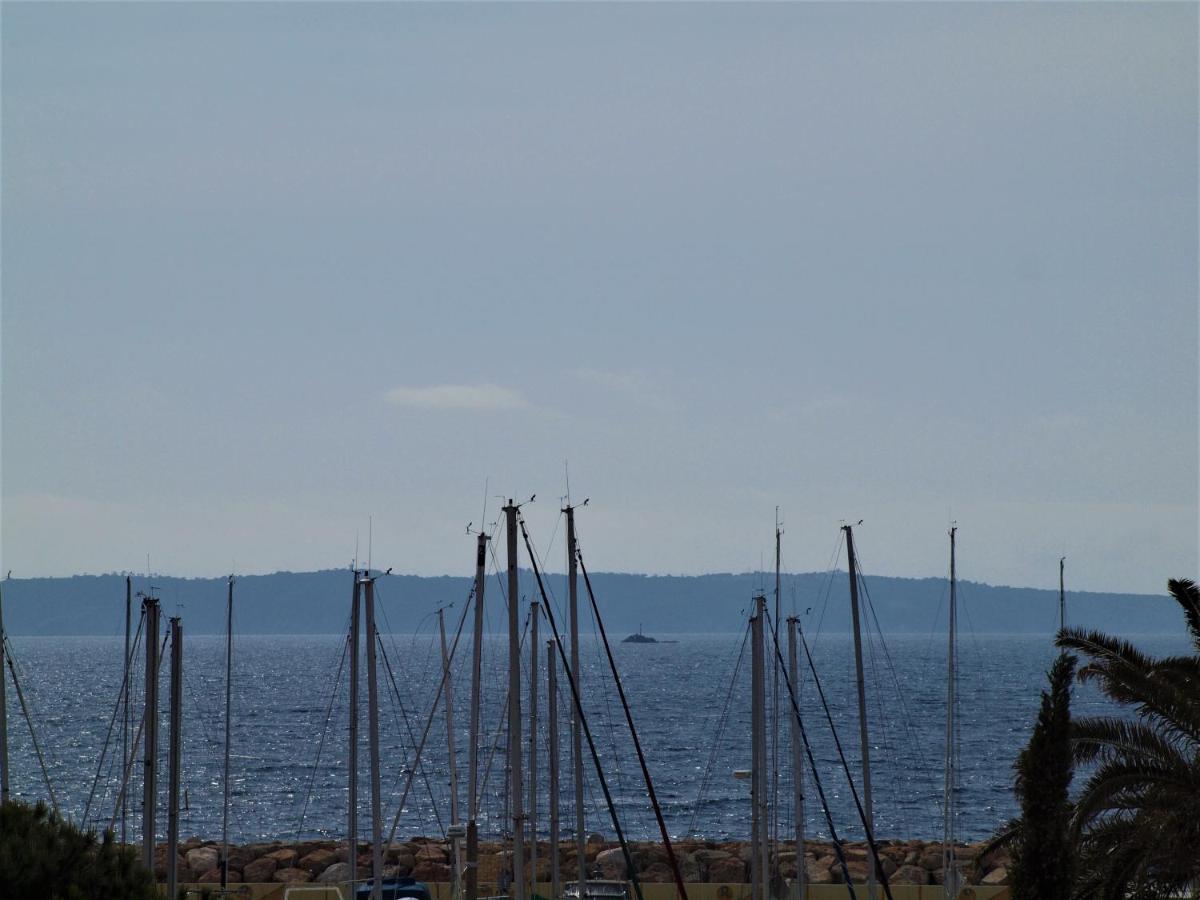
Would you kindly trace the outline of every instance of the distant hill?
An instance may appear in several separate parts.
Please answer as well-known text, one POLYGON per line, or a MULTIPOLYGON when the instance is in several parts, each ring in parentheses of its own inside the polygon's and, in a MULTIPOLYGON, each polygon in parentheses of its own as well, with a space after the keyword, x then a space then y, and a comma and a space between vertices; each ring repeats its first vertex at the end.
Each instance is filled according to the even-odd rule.
MULTIPOLYGON (((690 576, 657 576, 595 572, 591 577, 605 623, 613 637, 619 638, 641 627, 651 635, 740 631, 758 585, 773 585, 773 576, 755 573, 690 576)), ((10 580, 3 583, 4 623, 11 635, 114 635, 123 632, 125 586, 122 574, 10 580)), ((235 624, 241 634, 303 634, 338 633, 346 627, 351 586, 350 572, 339 570, 238 577, 235 590, 235 624)), ((960 588, 962 628, 978 633, 1051 633, 1057 626, 1057 591, 962 582, 960 588)), ((1183 623, 1175 605, 1166 594, 1162 596, 1068 592, 1068 623, 1119 633, 1175 633, 1183 623)), ((872 576, 865 581, 875 613, 884 632, 926 634, 945 625, 946 579, 912 579, 872 576)), ((382 627, 401 633, 429 629, 427 618, 437 607, 453 603, 461 610, 473 580, 462 576, 392 575, 378 580, 382 627)), ((224 630, 225 578, 133 577, 134 594, 153 585, 167 615, 181 615, 189 634, 219 633, 224 630)), ((784 579, 784 609, 811 610, 802 621, 812 631, 819 619, 826 634, 848 628, 848 584, 845 572, 788 574, 784 579)), ((486 589, 489 631, 504 629, 502 580, 492 575, 486 589)), ((550 573, 545 580, 560 607, 565 604, 565 576, 550 573)), ((521 589, 524 600, 534 599, 537 589, 531 572, 521 571, 521 589)), ((579 599, 586 604, 582 580, 579 599)))

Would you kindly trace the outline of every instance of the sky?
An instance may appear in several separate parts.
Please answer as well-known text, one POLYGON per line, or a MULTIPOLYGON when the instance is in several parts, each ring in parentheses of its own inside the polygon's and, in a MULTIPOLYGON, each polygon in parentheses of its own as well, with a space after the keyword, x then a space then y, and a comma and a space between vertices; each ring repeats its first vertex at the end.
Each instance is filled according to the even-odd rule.
POLYGON ((835 563, 841 523, 863 521, 854 534, 864 573, 922 577, 946 573, 949 523, 958 523, 959 577, 1004 584, 1056 587, 1061 555, 1071 590, 1162 592, 1167 578, 1198 576, 1197 7, 1193 4, 709 4, 3 3, 2 52, 0 567, 18 577, 147 569, 184 576, 340 567, 370 549, 375 565, 418 574, 468 574, 474 561, 467 525, 492 527, 503 497, 537 498, 524 512, 549 569, 564 568, 560 497, 591 501, 578 520, 591 569, 656 573, 745 571, 771 564, 776 507, 781 511, 785 570, 825 570, 835 563))

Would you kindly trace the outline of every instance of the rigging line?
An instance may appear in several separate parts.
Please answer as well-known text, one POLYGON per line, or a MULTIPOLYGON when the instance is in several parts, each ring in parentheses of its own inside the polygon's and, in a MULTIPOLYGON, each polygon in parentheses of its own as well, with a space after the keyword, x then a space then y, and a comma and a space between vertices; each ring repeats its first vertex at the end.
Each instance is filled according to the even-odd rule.
POLYGON ((679 893, 683 900, 687 900, 687 894, 683 879, 657 797, 631 711, 591 585, 589 575, 583 560, 583 553, 576 540, 576 554, 595 619, 606 653, 636 751, 650 801, 658 823, 664 847, 669 858, 679 893))
MULTIPOLYGON (((419 745, 416 749, 414 765, 409 768, 408 775, 396 814, 393 820, 385 845, 390 845, 394 839, 417 769, 420 763, 422 752, 433 722, 448 679, 448 673, 445 667, 439 667, 443 674, 428 718, 425 725, 419 745)), ((469 606, 465 603, 459 620, 454 639, 448 655, 452 661, 459 642, 469 606)))
MULTIPOLYGON (((391 663, 382 641, 382 637, 377 635, 379 639, 379 650, 384 662, 384 666, 393 690, 395 704, 400 710, 409 739, 414 749, 417 743, 406 711, 403 704, 398 686, 391 663)), ((444 834, 445 830, 426 767, 422 761, 418 759, 418 764, 430 801, 432 811, 439 830, 444 834)), ((401 774, 397 774, 398 781, 401 774)))
MULTIPOLYGON (((574 673, 571 668, 554 618, 547 603, 547 615, 564 671, 571 689, 575 709, 588 744, 598 778, 623 855, 638 900, 644 900, 641 884, 620 822, 587 719, 584 713, 574 673)), ((546 596, 542 578, 523 517, 518 514, 517 518, 530 558, 537 584, 542 596, 546 596)))
POLYGON ((324 724, 318 744, 314 761, 296 833, 296 843, 300 842, 304 823, 308 807, 312 797, 316 777, 319 767, 324 745, 328 734, 333 708, 336 698, 340 692, 341 683, 341 677, 349 648, 350 640, 348 634, 346 640, 342 642, 343 649, 334 680, 329 702, 326 711, 324 724))
MULTIPOLYGON (((857 900, 841 841, 836 830, 804 722, 800 714, 797 697, 787 669, 783 664, 783 657, 777 639, 774 643, 775 657, 783 675, 788 697, 793 713, 793 720, 797 724, 812 774, 814 783, 830 835, 832 846, 842 871, 851 900, 857 900)), ((883 884, 888 900, 893 900, 888 883, 885 876, 883 884)), ((797 865, 803 865, 804 861, 798 858, 797 865)), ((874 856, 878 867, 878 852, 874 856)), ((769 617, 769 612, 764 610, 765 614, 769 617)), ((868 836, 872 830, 867 829, 868 836)))
MULTIPOLYGON (((888 900, 892 900, 890 888, 885 874, 880 863, 877 845, 874 835, 874 829, 868 826, 865 812, 857 789, 852 778, 848 762, 834 723, 826 697, 814 664, 807 640, 802 629, 799 636, 813 678, 813 682, 819 695, 841 764, 849 786, 861 822, 874 858, 877 872, 881 878, 888 900)), ((795 710, 795 715, 799 718, 799 710, 793 693, 792 700, 795 710)), ((803 721, 799 726, 804 737, 803 721)), ((792 694, 789 677, 789 694, 792 694)), ((778 644, 775 651, 779 653, 778 644)))
MULTIPOLYGON (((131 659, 125 659, 124 672, 121 685, 109 724, 101 752, 98 760, 96 772, 82 818, 81 825, 86 827, 91 807, 100 779, 104 761, 107 754, 118 711, 122 709, 122 705, 127 699, 128 694, 129 674, 132 667, 131 659)), ((145 612, 143 609, 130 650, 130 658, 134 655, 143 630, 145 618, 145 612)))
POLYGON ((749 624, 744 631, 742 644, 734 666, 730 683, 721 715, 718 721, 718 726, 693 809, 693 816, 689 823, 687 834, 695 835, 700 806, 711 783, 711 773, 716 761, 724 731, 727 726, 729 713, 741 666, 743 662, 749 637, 749 624))
MULTIPOLYGON (((907 702, 905 693, 901 687, 897 670, 882 632, 875 608, 864 579, 859 579, 866 602, 866 608, 869 614, 868 623, 873 620, 880 647, 882 648, 886 665, 896 689, 902 715, 902 726, 920 764, 920 770, 940 812, 942 804, 937 798, 937 789, 932 774, 932 769, 916 733, 915 722, 907 702)), ((878 696, 879 690, 877 685, 876 690, 878 696)))

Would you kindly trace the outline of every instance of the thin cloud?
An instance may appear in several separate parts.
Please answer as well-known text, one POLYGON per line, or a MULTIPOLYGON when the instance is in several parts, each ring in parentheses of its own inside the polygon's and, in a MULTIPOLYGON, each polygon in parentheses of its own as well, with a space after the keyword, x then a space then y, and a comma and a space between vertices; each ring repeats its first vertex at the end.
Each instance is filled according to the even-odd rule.
POLYGON ((485 383, 481 384, 450 384, 420 387, 394 387, 386 393, 386 401, 391 405, 414 409, 450 411, 506 411, 532 409, 532 404, 519 392, 510 388, 485 383))
POLYGON ((581 380, 613 392, 620 393, 641 405, 660 411, 667 411, 676 407, 675 402, 658 384, 644 373, 637 371, 612 371, 587 368, 579 368, 572 373, 581 380))

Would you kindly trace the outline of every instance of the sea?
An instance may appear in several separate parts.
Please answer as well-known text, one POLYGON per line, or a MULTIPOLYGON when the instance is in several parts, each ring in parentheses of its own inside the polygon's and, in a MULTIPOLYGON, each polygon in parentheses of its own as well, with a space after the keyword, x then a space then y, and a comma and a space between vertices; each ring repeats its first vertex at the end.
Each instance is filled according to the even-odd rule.
MULTIPOLYGON (((232 669, 229 831, 234 842, 345 836, 348 806, 349 682, 346 636, 235 636, 232 669)), ((25 801, 54 798, 62 813, 77 823, 137 839, 143 824, 143 650, 134 653, 128 735, 121 697, 124 637, 9 637, 23 697, 8 683, 8 722, 12 793, 25 801)), ((615 661, 668 829, 674 837, 692 835, 718 840, 749 837, 750 782, 734 774, 750 767, 750 647, 745 634, 657 634, 660 644, 613 643, 615 661)), ((452 789, 457 786, 459 820, 466 820, 471 641, 449 633, 452 728, 447 724, 441 644, 429 622, 417 634, 382 633, 377 668, 383 822, 400 837, 443 834, 452 821, 452 789), (448 733, 454 737, 453 778, 448 733)), ((874 815, 879 838, 940 838, 943 830, 948 666, 946 636, 869 634, 864 651, 874 815)), ((983 839, 1016 814, 1012 764, 1031 732, 1054 653, 1051 635, 966 635, 959 637, 952 815, 960 839, 983 839)), ((801 779, 804 829, 808 837, 858 839, 864 834, 850 785, 862 789, 853 645, 849 634, 812 634, 792 691, 766 667, 772 826, 785 838, 796 830, 789 697, 795 696, 808 742, 801 779)), ((585 831, 614 838, 613 812, 630 839, 658 839, 658 830, 610 667, 596 634, 581 636, 580 694, 595 753, 583 739, 585 831), (614 802, 606 805, 595 759, 614 802)), ((216 839, 221 835, 225 720, 225 640, 221 635, 184 635, 183 647, 180 835, 216 839)), ((482 837, 503 837, 512 822, 506 775, 507 639, 495 634, 483 640, 478 815, 482 837)), ((544 622, 536 661, 524 640, 521 710, 527 808, 542 840, 549 829, 551 735, 544 622), (534 710, 527 684, 535 664, 539 690, 534 710), (532 716, 536 716, 536 742, 528 742, 532 716)), ((571 759, 571 690, 559 656, 557 710, 561 834, 570 840, 576 821, 571 759)), ((165 836, 170 682, 167 646, 160 678, 157 833, 165 836)), ((361 667, 358 769, 360 834, 370 834, 366 650, 361 667)), ((1073 696, 1074 715, 1120 714, 1091 684, 1079 684, 1073 696)), ((1189 652, 1183 636, 1146 635, 1129 639, 1154 655, 1189 652)))

